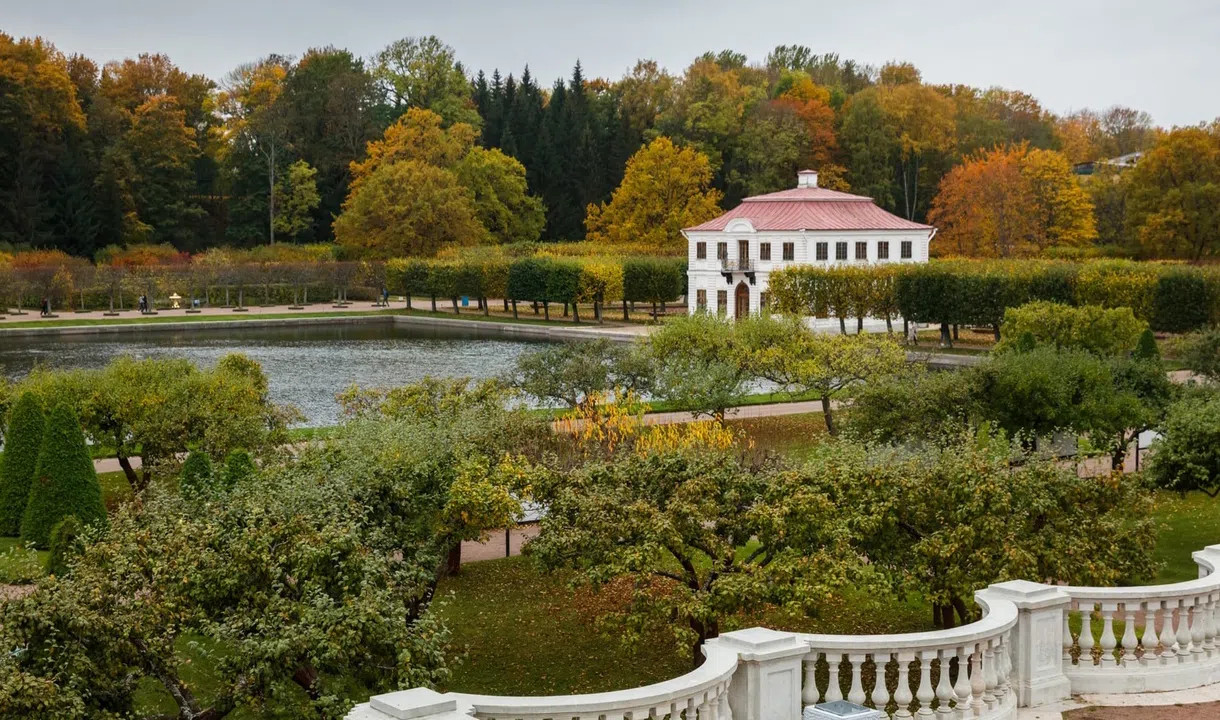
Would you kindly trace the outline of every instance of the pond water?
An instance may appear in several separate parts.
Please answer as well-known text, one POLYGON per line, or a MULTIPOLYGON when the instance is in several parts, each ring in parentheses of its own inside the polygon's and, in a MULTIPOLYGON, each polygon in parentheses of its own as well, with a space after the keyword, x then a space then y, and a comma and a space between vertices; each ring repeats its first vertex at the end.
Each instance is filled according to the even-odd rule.
POLYGON ((305 416, 304 426, 334 425, 340 417, 334 395, 352 383, 367 387, 405 385, 426 376, 488 378, 509 371, 518 355, 540 347, 536 342, 482 338, 465 330, 421 328, 381 324, 347 324, 258 328, 231 328, 6 339, 0 347, 0 374, 18 380, 39 364, 58 369, 102 367, 113 358, 126 353, 137 357, 182 356, 202 366, 212 366, 226 353, 242 352, 260 363, 268 376, 271 396, 276 403, 295 405, 305 416))

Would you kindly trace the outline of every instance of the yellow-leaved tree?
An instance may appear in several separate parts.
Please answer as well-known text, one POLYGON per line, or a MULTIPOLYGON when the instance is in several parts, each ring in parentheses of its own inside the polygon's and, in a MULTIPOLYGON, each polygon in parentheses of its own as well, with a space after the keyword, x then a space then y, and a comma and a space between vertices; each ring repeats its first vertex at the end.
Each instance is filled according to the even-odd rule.
POLYGON ((627 163, 622 183, 614 192, 609 203, 588 205, 585 222, 588 240, 612 244, 641 243, 678 254, 685 250, 685 242, 681 234, 683 228, 699 224, 720 215, 721 193, 711 187, 712 169, 707 156, 693 149, 676 146, 669 138, 659 137, 633 155, 627 163))
POLYGON ((1092 204, 1087 194, 1074 177, 1066 157, 1057 151, 1033 149, 1021 145, 1010 148, 998 148, 973 155, 949 172, 941 182, 928 217, 929 222, 941 228, 936 245, 941 254, 974 257, 1016 257, 1033 255, 1053 246, 1081 247, 1093 242, 1097 236, 1092 204))

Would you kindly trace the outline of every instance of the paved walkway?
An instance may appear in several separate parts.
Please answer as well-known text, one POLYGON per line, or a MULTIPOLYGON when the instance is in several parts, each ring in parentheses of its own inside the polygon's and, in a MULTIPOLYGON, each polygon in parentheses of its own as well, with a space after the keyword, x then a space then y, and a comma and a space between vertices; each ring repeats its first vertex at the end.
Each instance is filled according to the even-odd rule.
POLYGON ((1220 718, 1220 684, 1206 687, 1169 692, 1125 694, 1089 694, 1076 697, 1053 706, 1035 709, 1023 709, 1018 712, 1018 720, 1135 720, 1145 718, 1160 720, 1199 720, 1220 718))

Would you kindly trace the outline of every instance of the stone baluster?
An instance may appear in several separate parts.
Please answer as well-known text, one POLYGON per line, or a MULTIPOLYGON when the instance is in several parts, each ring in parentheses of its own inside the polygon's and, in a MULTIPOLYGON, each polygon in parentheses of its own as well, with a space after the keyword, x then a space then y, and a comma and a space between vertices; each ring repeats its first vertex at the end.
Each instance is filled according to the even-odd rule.
POLYGON ((843 699, 839 679, 840 666, 842 659, 842 654, 827 652, 826 659, 828 666, 829 681, 825 695, 825 701, 829 702, 843 699))
POLYGON ((1093 605, 1089 603, 1085 606, 1080 608, 1081 626, 1078 642, 1080 653, 1078 663, 1083 666, 1090 666, 1094 664, 1093 650, 1095 643, 1092 631, 1092 621, 1093 605))
POLYGON ((1205 612, 1204 639, 1203 646, 1209 658, 1216 654, 1216 646, 1215 642, 1216 632, 1216 597, 1215 593, 1210 593, 1206 599, 1205 612))
POLYGON ((1124 629, 1122 639, 1122 655, 1121 662, 1124 667, 1134 664, 1137 659, 1135 652, 1137 641, 1135 630, 1136 603, 1124 602, 1123 609, 1124 629))
POLYGON ((1146 601, 1141 604, 1144 614, 1145 626, 1140 642, 1143 651, 1140 661, 1140 666, 1147 666, 1156 662, 1157 652, 1159 642, 1156 629, 1157 611, 1158 603, 1154 601, 1146 601))
POLYGON ((1206 604, 1206 597, 1198 596, 1191 599, 1192 606, 1191 613, 1191 638, 1192 660, 1199 661, 1204 660, 1205 652, 1203 645, 1207 621, 1206 604))
POLYGON ((931 705, 935 696, 931 682, 931 661, 936 658, 936 651, 921 651, 919 655, 920 661, 920 682, 916 694, 916 698, 918 702, 918 710, 916 714, 919 717, 930 717, 934 714, 931 705))
POLYGON ((1000 688, 1002 698, 1007 699, 1012 690, 1011 680, 1012 674, 1012 658, 1009 635, 1003 635, 998 640, 998 646, 997 655, 999 659, 999 669, 1001 673, 998 684, 1000 688))
POLYGON ((985 710, 985 693, 986 689, 983 668, 983 650, 981 644, 976 644, 972 656, 971 682, 972 694, 972 707, 975 708, 976 714, 981 715, 985 710))
POLYGON ((983 699, 986 704, 987 711, 993 710, 997 704, 996 690, 997 686, 997 676, 996 672, 994 650, 990 641, 983 642, 983 665, 984 683, 985 687, 983 699))
POLYGON ((1189 662, 1192 656, 1191 651, 1190 610, 1187 599, 1183 598, 1177 601, 1178 607, 1178 620, 1176 636, 1177 646, 1177 653, 1179 658, 1179 662, 1189 662))
POLYGON ((1100 603, 1103 624, 1103 628, 1100 640, 1101 653, 1100 662, 1102 669, 1109 669, 1114 667, 1116 662, 1115 655, 1115 650, 1117 643, 1113 628, 1113 620, 1117 605, 1113 603, 1100 603))
POLYGON ((1075 641, 1070 629, 1070 608, 1063 613, 1063 665, 1066 667, 1074 663, 1072 652, 1075 641))
POLYGON ((1161 619, 1162 625, 1159 638, 1161 647, 1160 658, 1163 665, 1172 663, 1176 654, 1175 641, 1175 636, 1173 628, 1173 612, 1172 601, 1162 600, 1160 604, 1161 608, 1161 619))
POLYGON ((964 719, 973 717, 972 709, 972 690, 969 670, 971 666, 970 656, 971 652, 969 646, 960 646, 956 650, 958 678, 953 688, 957 703, 958 717, 964 719))
MULTIPOLYGON (((728 685, 720 687, 718 698, 718 712, 719 720, 733 720, 733 714, 729 702, 728 685)), ((675 720, 673 717, 671 720, 675 720)))
POLYGON ((816 652, 811 652, 804 660, 804 678, 802 692, 802 703, 807 706, 817 704, 820 699, 820 693, 817 685, 816 670, 817 660, 820 654, 816 652))
POLYGON ((686 704, 685 720, 697 720, 695 702, 693 697, 687 699, 686 704))
POLYGON ((937 701, 936 715, 941 718, 951 718, 954 714, 952 706, 956 696, 950 678, 950 651, 941 649, 938 657, 939 675, 935 690, 937 701))
MULTIPOLYGON (((898 677, 893 699, 897 706, 895 720, 907 720, 912 718, 910 707, 913 697, 910 688, 909 672, 911 663, 915 658, 915 654, 911 652, 899 651, 896 655, 898 677)), ((884 682, 880 668, 878 668, 878 683, 884 682)))
POLYGON ((863 654, 852 653, 847 656, 851 664, 851 681, 847 700, 858 705, 864 705, 867 699, 863 686, 863 664, 867 656, 863 654))

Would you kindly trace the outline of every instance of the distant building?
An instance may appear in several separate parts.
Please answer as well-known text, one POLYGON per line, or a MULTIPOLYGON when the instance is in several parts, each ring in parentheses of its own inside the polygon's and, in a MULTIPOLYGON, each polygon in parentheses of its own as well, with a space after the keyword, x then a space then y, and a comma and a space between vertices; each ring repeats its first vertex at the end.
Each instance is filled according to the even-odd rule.
POLYGON ((1098 165, 1107 165, 1122 170, 1126 170, 1135 167, 1144 154, 1143 151, 1136 151, 1113 158, 1099 160, 1080 163, 1073 165, 1073 172, 1078 175, 1092 175, 1096 170, 1098 165))
POLYGON ((799 172, 796 188, 749 198, 722 216, 682 231, 688 241, 688 306, 690 312, 710 311, 738 319, 757 312, 766 302, 770 272, 789 266, 926 262, 935 228, 898 217, 877 206, 871 198, 817 187, 817 172, 807 170, 799 172))

